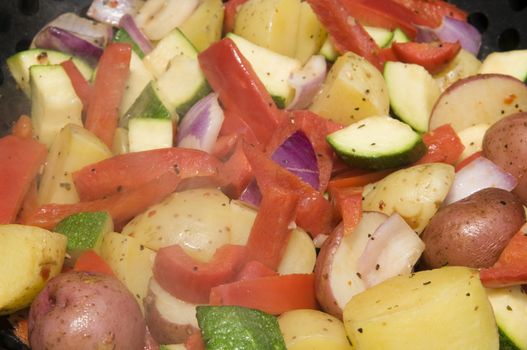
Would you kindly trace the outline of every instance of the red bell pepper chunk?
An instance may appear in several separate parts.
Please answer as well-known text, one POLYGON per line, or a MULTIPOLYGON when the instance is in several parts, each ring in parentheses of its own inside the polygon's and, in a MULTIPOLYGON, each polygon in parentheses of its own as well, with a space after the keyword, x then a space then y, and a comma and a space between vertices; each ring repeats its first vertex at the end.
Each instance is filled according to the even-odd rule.
POLYGON ((415 42, 397 43, 398 42, 392 44, 392 48, 395 55, 401 62, 421 65, 432 74, 440 71, 457 55, 461 48, 460 42, 451 43, 443 42, 439 42, 419 43, 415 42))
POLYGON ((192 303, 207 303, 211 289, 215 286, 233 281, 246 258, 247 251, 245 246, 233 245, 224 245, 217 249, 211 261, 206 263, 194 259, 190 256, 178 245, 173 245, 162 248, 157 252, 153 269, 153 273, 156 280, 164 289, 177 298, 192 303))
POLYGON ((221 285, 212 288, 209 301, 210 305, 234 305, 257 309, 268 313, 277 315, 290 310, 301 309, 316 309, 317 305, 315 297, 314 274, 289 274, 239 281, 221 285))
POLYGON ((417 14, 420 20, 418 24, 434 28, 440 26, 444 16, 452 17, 461 20, 466 21, 467 17, 467 13, 454 5, 442 0, 392 0, 404 6, 417 14))
POLYGON ((232 40, 225 38, 213 44, 198 56, 200 65, 210 85, 218 94, 223 107, 227 111, 224 122, 228 123, 232 115, 236 116, 243 120, 262 146, 266 145, 274 130, 284 118, 283 113, 279 110, 261 82, 256 75, 250 64, 242 55, 232 40))
POLYGON ((276 276, 279 274, 276 271, 271 269, 264 264, 256 260, 251 260, 245 264, 241 271, 240 271, 235 279, 237 281, 248 280, 258 278, 276 276))
POLYGON ((234 153, 230 156, 231 157, 220 166, 218 175, 219 179, 219 182, 223 192, 227 194, 231 198, 238 198, 253 178, 252 170, 243 150, 242 142, 238 142, 235 147, 234 153))
POLYGON ((232 32, 234 30, 235 20, 236 15, 241 5, 242 5, 249 0, 229 0, 224 3, 224 15, 223 32, 226 33, 232 32))
POLYGON ((175 171, 180 178, 203 177, 212 178, 216 176, 221 163, 216 159, 204 151, 180 148, 166 148, 139 152, 122 154, 85 167, 73 173, 74 182, 80 198, 84 201, 88 201, 103 198, 107 196, 137 188, 166 173, 175 171))
POLYGON ((46 158, 47 150, 44 145, 31 138, 23 138, 12 135, 8 135, 0 139, 0 224, 5 224, 14 223, 20 208, 27 193, 46 158))
POLYGON ((97 136, 111 149, 114 136, 118 121, 118 109, 120 105, 129 73, 129 67, 131 56, 131 45, 123 43, 111 43, 106 48, 100 59, 93 88, 93 92, 90 97, 86 118, 85 127, 97 136))
POLYGON ((414 38, 417 33, 417 30, 414 25, 419 21, 415 13, 395 1, 389 0, 342 0, 343 5, 355 19, 364 25, 368 25, 378 27, 382 27, 391 30, 398 28, 404 31, 410 38, 414 38))
POLYGON ((103 258, 98 255, 97 253, 92 250, 87 250, 82 253, 76 261, 73 270, 78 271, 100 273, 108 275, 113 276, 114 274, 112 270, 103 258))
POLYGON ((185 345, 186 350, 206 350, 205 344, 203 340, 200 332, 196 332, 192 334, 186 339, 184 346, 185 345))
POLYGON ((380 180, 395 171, 391 169, 387 170, 383 170, 372 172, 366 170, 360 169, 353 169, 352 171, 342 175, 337 178, 333 179, 329 182, 328 188, 331 193, 341 188, 357 187, 361 187, 366 185, 380 180))
POLYGON ((33 130, 32 121, 30 117, 26 115, 21 115, 13 126, 12 130, 12 134, 15 136, 25 139, 26 138, 31 138, 33 133, 33 130))
POLYGON ((159 202, 171 193, 175 191, 182 179, 173 172, 168 172, 162 176, 147 183, 137 188, 124 192, 117 193, 112 195, 107 198, 73 204, 48 204, 40 207, 26 218, 23 223, 48 229, 53 229, 57 223, 66 217, 76 213, 83 212, 108 211, 114 220, 114 224, 118 230, 131 219, 144 211, 149 207, 159 202))
POLYGON ((314 237, 319 234, 329 233, 333 227, 333 218, 332 209, 330 203, 325 199, 321 193, 292 173, 280 166, 255 148, 244 143, 244 151, 250 163, 261 193, 265 194, 273 188, 278 188, 289 191, 294 191, 298 193, 300 198, 296 213, 296 223, 314 237))
POLYGON ((341 53, 348 51, 353 52, 365 58, 380 70, 382 70, 382 64, 379 55, 379 48, 363 27, 344 5, 340 0, 307 0, 316 14, 320 21, 328 31, 337 50, 341 53))
POLYGON ((299 194, 291 190, 277 187, 270 187, 262 192, 262 200, 259 208, 247 242, 248 254, 249 257, 262 263, 271 269, 276 270, 281 260, 287 246, 291 233, 290 225, 295 219, 295 214, 299 199, 299 194))
POLYGON ((527 284, 527 224, 525 224, 511 239, 501 254, 497 262, 491 267, 480 270, 480 279, 485 287, 498 288, 523 284, 527 284))
POLYGON ((345 234, 351 234, 360 221, 362 217, 362 187, 350 187, 348 188, 334 188, 330 193, 331 197, 334 202, 336 209, 341 216, 345 234))
POLYGON ((463 145, 457 134, 450 124, 445 124, 423 135, 423 140, 427 147, 427 152, 416 164, 439 162, 450 164, 455 164, 461 155, 464 149, 463 145))
POLYGON ((457 164, 455 168, 455 171, 458 172, 473 161, 478 158, 482 156, 482 151, 479 151, 474 153, 457 164))
POLYGON ((92 88, 88 82, 81 73, 75 65, 72 60, 68 60, 61 63, 61 64, 68 76, 77 95, 82 102, 84 111, 88 111, 89 102, 92 91, 92 88))

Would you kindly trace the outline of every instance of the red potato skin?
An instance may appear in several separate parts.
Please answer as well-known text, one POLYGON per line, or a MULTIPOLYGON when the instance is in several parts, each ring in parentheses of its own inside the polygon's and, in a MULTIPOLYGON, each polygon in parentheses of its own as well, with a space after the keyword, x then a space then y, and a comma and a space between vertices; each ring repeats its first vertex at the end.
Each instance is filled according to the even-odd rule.
POLYGON ((157 309, 156 302, 156 296, 150 289, 144 301, 145 313, 145 318, 151 335, 159 344, 177 344, 185 342, 190 335, 200 330, 189 324, 179 324, 164 318, 157 309))
POLYGON ((72 349, 81 350, 88 349, 143 350, 145 345, 146 325, 139 307, 133 296, 120 281, 113 277, 101 274, 78 272, 67 272, 52 279, 34 301, 31 307, 29 315, 29 340, 33 350, 55 349, 53 350, 72 349))
POLYGON ((461 200, 441 208, 431 220, 421 237, 426 247, 423 254, 423 263, 430 268, 439 268, 446 265, 461 266, 476 268, 485 268, 494 265, 505 247, 517 231, 525 222, 525 213, 521 202, 517 196, 505 190, 494 188, 488 188, 477 192, 461 200))
POLYGON ((527 205, 527 162, 524 160, 527 159, 527 113, 523 112, 508 116, 493 124, 487 131, 484 137, 482 151, 483 156, 492 161, 504 170, 512 175, 517 179, 518 183, 516 187, 513 191, 522 201, 524 205, 527 205))
POLYGON ((343 311, 339 306, 333 294, 329 279, 333 265, 333 258, 341 243, 344 235, 344 226, 341 224, 333 231, 324 243, 318 255, 315 270, 315 294, 318 302, 324 311, 342 320, 343 311))

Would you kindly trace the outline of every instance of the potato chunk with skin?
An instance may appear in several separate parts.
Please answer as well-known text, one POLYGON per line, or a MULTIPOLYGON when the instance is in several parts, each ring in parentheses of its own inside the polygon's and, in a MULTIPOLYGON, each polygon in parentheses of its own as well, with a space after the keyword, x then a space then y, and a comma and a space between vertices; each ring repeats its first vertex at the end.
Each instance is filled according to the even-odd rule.
POLYGON ((498 334, 492 309, 476 270, 462 267, 444 267, 440 269, 424 271, 410 275, 394 277, 353 297, 344 310, 344 323, 346 331, 354 349, 413 350, 425 349, 430 350, 464 350, 468 349, 495 350, 499 349, 498 334))
POLYGON ((317 310, 299 309, 283 313, 278 319, 279 326, 282 333, 288 350, 350 350, 352 349, 347 339, 343 323, 338 319, 333 316, 317 310))
POLYGON ((363 58, 355 54, 348 52, 337 59, 335 63, 328 73, 328 75, 322 89, 316 97, 309 109, 323 117, 345 125, 351 124, 367 117, 388 115, 389 109, 389 99, 387 87, 382 75, 373 65, 363 58))
POLYGON ((438 209, 451 187, 454 177, 454 168, 450 165, 442 163, 432 163, 414 166, 394 172, 378 182, 365 186, 363 194, 363 211, 377 211, 390 215, 396 212, 404 219, 413 230, 420 234, 438 209))
POLYGON ((229 243, 242 245, 246 243, 256 215, 256 211, 236 201, 231 200, 218 189, 205 188, 174 193, 162 202, 150 208, 145 212, 135 218, 123 229, 122 233, 136 238, 138 242, 155 251, 160 248, 179 243, 185 251, 194 258, 203 261, 209 261, 218 247, 229 243))

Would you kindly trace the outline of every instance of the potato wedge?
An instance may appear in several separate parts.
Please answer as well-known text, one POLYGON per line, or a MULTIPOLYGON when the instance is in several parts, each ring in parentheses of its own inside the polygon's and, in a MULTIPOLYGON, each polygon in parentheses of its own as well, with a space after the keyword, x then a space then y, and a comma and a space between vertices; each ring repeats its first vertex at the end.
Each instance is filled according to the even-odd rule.
POLYGON ((283 55, 294 57, 295 55, 298 25, 300 13, 300 0, 249 0, 241 6, 236 16, 234 28, 234 33, 241 36, 257 45, 264 47, 283 55))
POLYGON ((492 74, 482 74, 457 81, 442 93, 432 111, 430 118, 430 131, 444 124, 451 124, 456 131, 460 131, 466 128, 477 124, 486 123, 491 125, 505 116, 521 111, 527 111, 527 86, 519 80, 508 75, 492 74))
POLYGON ((420 234, 438 209, 451 187, 454 177, 454 168, 450 165, 442 163, 432 163, 414 166, 394 172, 378 182, 365 186, 363 194, 363 210, 383 212, 388 215, 397 212, 408 224, 413 230, 420 234))
POLYGON ((346 331, 354 349, 413 350, 423 349, 434 350, 463 350, 467 349, 494 350, 499 349, 497 329, 492 309, 476 270, 462 267, 444 267, 440 269, 419 272, 411 275, 394 277, 353 297, 344 310, 344 323, 346 331))
POLYGON ((480 69, 481 63, 473 54, 463 49, 461 49, 454 59, 450 61, 450 62, 441 72, 437 73, 433 76, 442 91, 446 90, 451 85, 457 81, 477 74, 479 69, 480 69))
POLYGON ((350 350, 352 349, 348 341, 342 321, 326 313, 317 310, 299 309, 283 313, 278 319, 279 326, 282 333, 288 350, 305 350, 309 349, 326 350, 350 350))
POLYGON ((111 152, 105 144, 97 137, 86 129, 80 126, 72 124, 68 124, 60 131, 52 145, 46 161, 44 172, 39 186, 38 197, 38 201, 40 205, 51 203, 64 204, 71 204, 79 202, 79 198, 73 182, 72 173, 89 164, 103 160, 112 156, 111 152))
POLYGON ((237 201, 232 201, 218 189, 195 189, 174 193, 162 202, 152 207, 144 213, 136 217, 123 229, 122 233, 136 238, 138 242, 155 251, 162 247, 176 244, 180 244, 190 256, 202 261, 209 261, 218 247, 228 243, 245 245, 257 212, 237 201))
POLYGON ((314 100, 309 109, 314 112, 324 117, 344 125, 348 125, 370 116, 381 116, 388 115, 389 109, 389 99, 387 86, 380 71, 363 58, 355 54, 349 52, 339 57, 329 72, 321 90, 314 100))
POLYGON ((316 260, 316 251, 315 246, 310 236, 303 230, 299 228, 292 231, 291 236, 277 270, 278 274, 309 274, 313 272, 316 260))
POLYGON ((130 291, 134 296, 143 312, 143 301, 147 294, 149 280, 153 274, 152 269, 155 257, 155 252, 141 245, 136 238, 113 232, 109 232, 104 235, 99 251, 102 258, 106 261, 117 277, 130 291))
POLYGON ((28 306, 44 286, 49 279, 59 274, 62 268, 66 249, 67 238, 63 235, 35 227, 34 226, 14 225, 0 225, 0 315, 8 314, 28 306))

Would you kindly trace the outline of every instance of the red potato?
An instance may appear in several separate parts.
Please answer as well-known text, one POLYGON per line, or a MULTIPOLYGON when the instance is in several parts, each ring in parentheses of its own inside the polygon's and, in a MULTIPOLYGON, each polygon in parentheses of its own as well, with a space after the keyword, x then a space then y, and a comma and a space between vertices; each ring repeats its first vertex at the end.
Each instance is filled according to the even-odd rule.
POLYGON ((458 132, 470 126, 483 123, 492 124, 504 117, 511 114, 527 110, 527 86, 519 80, 510 76, 498 74, 481 74, 459 80, 444 91, 437 101, 430 116, 429 129, 433 130, 442 125, 449 124, 458 132))
POLYGON ((480 268, 489 267, 493 265, 511 238, 525 222, 525 215, 523 207, 518 197, 507 191, 495 188, 488 188, 479 191, 463 199, 441 208, 431 220, 423 233, 421 237, 425 244, 425 249, 423 255, 423 261, 428 268, 439 268, 446 265, 480 268))
POLYGON ((382 223, 388 218, 385 214, 376 212, 364 212, 361 221, 353 232, 348 235, 344 235, 343 225, 338 226, 326 241, 322 247, 318 256, 315 271, 315 288, 317 300, 324 311, 342 320, 342 312, 347 302, 355 295, 365 290, 366 288, 365 284, 362 280, 357 268, 357 263, 365 248, 369 238, 382 223))
POLYGON ((144 301, 146 322, 153 338, 160 344, 175 344, 185 342, 188 337, 199 330, 196 315, 196 304, 186 302, 174 297, 160 286, 156 280, 152 278, 149 284, 149 288, 147 296, 144 301))
POLYGON ((527 140, 527 113, 525 112, 511 115, 495 123, 487 130, 483 139, 482 151, 484 156, 515 177, 518 182, 517 186, 513 191, 522 201, 524 205, 527 205, 527 164, 524 159, 527 159, 527 143, 524 141, 527 140))
POLYGON ((31 306, 29 317, 29 340, 33 350, 48 349, 60 350, 65 349, 74 349, 79 350, 90 349, 141 350, 145 347, 146 325, 140 309, 132 294, 116 278, 101 274, 78 272, 68 272, 53 278, 36 298, 31 306))

